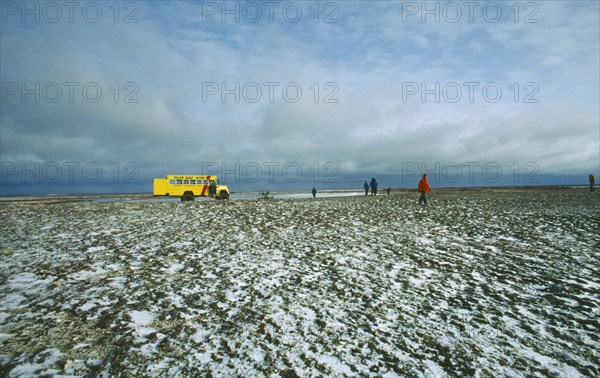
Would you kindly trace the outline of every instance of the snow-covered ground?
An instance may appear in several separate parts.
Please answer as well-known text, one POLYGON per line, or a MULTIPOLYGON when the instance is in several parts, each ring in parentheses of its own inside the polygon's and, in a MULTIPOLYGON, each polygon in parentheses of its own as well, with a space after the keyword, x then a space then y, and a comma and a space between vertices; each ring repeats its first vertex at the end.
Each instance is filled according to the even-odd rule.
POLYGON ((204 376, 227 377, 281 376, 534 377, 596 377, 600 375, 600 195, 578 190, 502 191, 434 191, 428 208, 417 206, 417 193, 397 193, 389 196, 237 201, 60 203, 2 203, 0 234, 0 376, 204 376))

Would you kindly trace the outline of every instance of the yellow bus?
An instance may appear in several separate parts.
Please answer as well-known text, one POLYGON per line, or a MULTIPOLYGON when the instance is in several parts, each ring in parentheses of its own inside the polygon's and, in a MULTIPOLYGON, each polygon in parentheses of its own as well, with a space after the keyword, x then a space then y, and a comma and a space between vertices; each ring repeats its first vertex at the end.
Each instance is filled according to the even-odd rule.
POLYGON ((195 196, 203 197, 210 196, 219 199, 228 199, 230 193, 227 185, 219 185, 217 176, 211 175, 167 175, 166 178, 154 178, 154 196, 172 196, 181 197, 181 201, 193 201, 195 196))

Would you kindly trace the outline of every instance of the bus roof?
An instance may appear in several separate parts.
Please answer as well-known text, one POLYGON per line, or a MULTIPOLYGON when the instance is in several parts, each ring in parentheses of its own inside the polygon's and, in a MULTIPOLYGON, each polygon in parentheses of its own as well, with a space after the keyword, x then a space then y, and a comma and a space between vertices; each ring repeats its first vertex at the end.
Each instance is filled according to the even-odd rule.
POLYGON ((216 180, 218 176, 214 175, 167 175, 166 178, 167 180, 172 179, 193 180, 216 180))

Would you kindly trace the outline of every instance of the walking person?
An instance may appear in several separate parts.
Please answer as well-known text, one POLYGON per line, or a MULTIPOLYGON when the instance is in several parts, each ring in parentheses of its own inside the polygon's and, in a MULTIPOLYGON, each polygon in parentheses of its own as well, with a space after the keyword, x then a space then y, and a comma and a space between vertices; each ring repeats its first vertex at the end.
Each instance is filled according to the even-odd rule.
POLYGON ((367 180, 366 179, 363 186, 365 191, 365 196, 369 195, 368 194, 369 189, 369 185, 367 180))
POLYGON ((217 185, 215 180, 211 180, 210 182, 209 189, 209 196, 213 197, 216 196, 217 189, 217 185))
POLYGON ((590 187, 589 187, 591 192, 594 192, 595 190, 594 186, 596 181, 595 177, 592 173, 591 175, 590 173, 588 181, 589 180, 590 187))
POLYGON ((423 173, 422 179, 419 181, 418 186, 418 190, 421 194, 420 198, 419 199, 419 204, 423 203, 427 206, 427 194, 430 190, 430 187, 427 180, 427 175, 423 173))
POLYGON ((313 198, 316 198, 317 190, 314 186, 312 189, 312 192, 313 198))
POLYGON ((370 185, 371 187, 371 192, 374 197, 377 193, 377 187, 378 185, 376 180, 374 179, 376 178, 372 178, 371 181, 370 185))

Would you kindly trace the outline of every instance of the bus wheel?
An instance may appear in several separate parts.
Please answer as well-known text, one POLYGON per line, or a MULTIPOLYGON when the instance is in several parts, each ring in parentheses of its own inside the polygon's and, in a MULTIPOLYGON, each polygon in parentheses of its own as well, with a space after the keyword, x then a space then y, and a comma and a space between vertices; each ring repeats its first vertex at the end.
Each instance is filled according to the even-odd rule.
POLYGON ((225 191, 221 191, 220 194, 220 199, 229 199, 229 193, 228 193, 225 191))
POLYGON ((185 192, 181 198, 181 201, 194 201, 194 195, 192 193, 188 192, 185 192))

